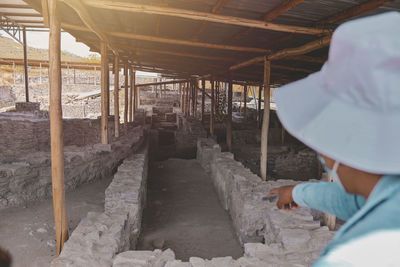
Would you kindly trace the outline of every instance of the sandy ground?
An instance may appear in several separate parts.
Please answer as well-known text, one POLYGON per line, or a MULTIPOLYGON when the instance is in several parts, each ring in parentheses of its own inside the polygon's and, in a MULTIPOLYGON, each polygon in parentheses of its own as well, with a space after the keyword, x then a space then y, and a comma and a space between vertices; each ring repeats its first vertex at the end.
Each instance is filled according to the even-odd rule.
POLYGON ((228 256, 239 258, 244 254, 236 236, 229 215, 221 206, 211 180, 196 160, 170 159, 162 162, 156 162, 151 166, 149 174, 147 203, 143 217, 142 234, 139 241, 138 249, 153 249, 164 242, 162 248, 171 248, 179 259, 187 261, 189 257, 194 256, 205 258, 228 256))
MULTIPOLYGON (((0 210, 0 247, 7 249, 12 254, 13 260, 13 267, 45 267, 50 266, 50 262, 56 255, 56 247, 54 225, 52 199, 29 203, 29 206, 25 207, 11 208, 0 210)), ((70 233, 86 215, 88 211, 97 211, 102 212, 104 209, 104 193, 112 178, 112 177, 90 184, 86 184, 71 192, 66 192, 67 210, 70 233)))

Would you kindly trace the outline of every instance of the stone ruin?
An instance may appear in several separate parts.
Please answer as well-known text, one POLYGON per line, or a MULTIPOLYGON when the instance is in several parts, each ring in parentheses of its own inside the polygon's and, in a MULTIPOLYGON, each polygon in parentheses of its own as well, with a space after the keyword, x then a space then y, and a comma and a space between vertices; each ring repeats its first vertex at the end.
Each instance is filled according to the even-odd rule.
POLYGON ((335 234, 325 226, 321 227, 319 219, 320 215, 307 208, 301 208, 290 213, 275 209, 276 199, 272 197, 266 197, 270 189, 279 186, 296 184, 294 180, 284 180, 263 182, 247 168, 233 159, 233 154, 220 151, 221 147, 212 139, 200 138, 197 143, 197 160, 211 176, 222 205, 230 214, 238 238, 244 249, 244 255, 237 260, 229 256, 206 259, 191 257, 187 263, 176 259, 172 249, 148 251, 136 251, 135 248, 141 228, 141 218, 146 196, 146 189, 148 158, 148 145, 127 157, 120 166, 106 192, 104 213, 89 213, 86 218, 82 220, 65 245, 61 255, 52 262, 53 267, 91 266, 102 267, 124 267, 128 266, 147 267, 226 267, 308 266, 319 257, 320 252, 335 234))

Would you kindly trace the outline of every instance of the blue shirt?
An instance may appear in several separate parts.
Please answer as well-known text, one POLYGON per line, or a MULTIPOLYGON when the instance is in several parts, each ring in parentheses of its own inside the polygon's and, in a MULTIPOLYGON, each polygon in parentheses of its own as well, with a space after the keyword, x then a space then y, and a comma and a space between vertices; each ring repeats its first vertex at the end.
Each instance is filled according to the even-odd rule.
POLYGON ((312 265, 315 266, 326 266, 330 263, 324 261, 324 256, 328 254, 331 250, 356 238, 360 238, 375 231, 388 230, 395 230, 400 231, 400 176, 390 176, 388 175, 381 178, 372 191, 367 200, 363 197, 359 195, 349 194, 336 183, 328 182, 310 183, 300 184, 295 187, 292 194, 295 202, 301 206, 306 206, 321 211, 335 215, 339 218, 347 221, 339 230, 333 239, 323 251, 319 260, 312 265))

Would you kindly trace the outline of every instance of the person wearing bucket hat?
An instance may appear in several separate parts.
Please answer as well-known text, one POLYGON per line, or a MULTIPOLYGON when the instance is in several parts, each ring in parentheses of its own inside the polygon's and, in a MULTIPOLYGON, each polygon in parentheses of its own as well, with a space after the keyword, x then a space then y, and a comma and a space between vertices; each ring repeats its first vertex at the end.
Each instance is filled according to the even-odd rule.
POLYGON ((382 14, 354 20, 344 23, 336 29, 332 37, 328 60, 319 72, 275 90, 274 94, 278 116, 287 131, 318 153, 322 164, 326 170, 337 182, 306 183, 273 189, 269 194, 279 194, 277 206, 289 210, 298 206, 305 206, 335 215, 346 222, 339 230, 313 266, 400 266, 400 27, 400 12, 389 12, 382 14))

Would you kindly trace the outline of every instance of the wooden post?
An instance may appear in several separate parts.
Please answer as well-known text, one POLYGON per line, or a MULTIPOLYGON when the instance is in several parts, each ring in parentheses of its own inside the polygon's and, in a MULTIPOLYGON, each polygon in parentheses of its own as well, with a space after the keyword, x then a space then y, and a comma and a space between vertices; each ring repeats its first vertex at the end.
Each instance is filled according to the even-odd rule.
POLYGON ((52 191, 53 195, 53 205, 55 224, 57 248, 57 255, 60 254, 64 244, 68 238, 68 226, 66 210, 64 183, 64 152, 63 133, 62 110, 61 98, 62 94, 61 69, 61 26, 56 11, 56 1, 49 1, 49 74, 49 78, 50 126, 51 156, 52 191))
POLYGON ((245 85, 244 88, 244 100, 243 98, 244 104, 244 115, 243 122, 246 123, 247 119, 247 93, 248 93, 247 89, 247 85, 245 85))
POLYGON ((111 115, 110 114, 110 83, 109 66, 108 60, 106 57, 107 62, 106 63, 106 71, 105 75, 106 75, 105 81, 106 79, 106 91, 107 95, 106 112, 107 116, 111 115))
POLYGON ((214 125, 215 107, 215 87, 214 89, 215 84, 212 78, 211 79, 210 81, 211 85, 211 102, 210 119, 210 135, 213 136, 214 136, 215 132, 214 131, 214 125))
POLYGON ((24 64, 25 82, 25 90, 26 102, 29 102, 29 88, 28 81, 29 83, 28 71, 28 67, 27 50, 27 45, 26 30, 24 26, 23 28, 23 46, 24 64))
POLYGON ((191 83, 187 82, 186 87, 186 105, 185 103, 186 109, 186 115, 189 116, 190 116, 190 84, 191 83))
POLYGON ((260 167, 260 171, 261 179, 265 181, 267 177, 267 157, 268 135, 269 128, 270 106, 270 74, 271 70, 270 61, 265 56, 264 61, 264 111, 262 127, 261 136, 261 144, 260 167))
POLYGON ((129 65, 125 64, 124 69, 125 82, 124 87, 125 96, 124 97, 124 122, 125 126, 127 126, 128 118, 128 84, 128 66, 129 65))
POLYGON ((134 73, 133 68, 131 65, 129 69, 130 73, 130 77, 129 98, 129 122, 132 122, 133 120, 133 91, 134 77, 133 79, 134 73))
POLYGON ((199 81, 196 79, 194 83, 194 116, 197 120, 197 115, 198 99, 198 95, 199 81))
POLYGON ((232 151, 232 101, 233 87, 232 80, 229 81, 228 94, 228 106, 227 125, 227 134, 226 139, 227 137, 227 143, 228 149, 231 153, 232 151))
POLYGON ((182 84, 182 82, 181 84, 180 82, 179 87, 181 90, 181 110, 184 115, 185 113, 185 90, 184 85, 182 89, 182 84))
POLYGON ((263 127, 262 126, 262 120, 261 122, 262 115, 261 117, 262 113, 262 105, 261 107, 262 99, 262 92, 263 86, 261 85, 259 86, 258 103, 258 120, 259 128, 263 127))
POLYGON ((103 42, 101 44, 101 143, 104 144, 108 144, 108 117, 107 108, 108 104, 107 81, 107 44, 103 42))
POLYGON ((120 127, 119 108, 119 59, 118 55, 115 55, 114 62, 114 110, 114 119, 115 127, 114 125, 115 131, 114 129, 115 135, 115 137, 119 137, 120 135, 120 127))
POLYGON ((132 117, 134 121, 134 116, 136 112, 137 108, 137 98, 138 98, 137 94, 137 90, 138 88, 136 86, 136 71, 133 71, 132 75, 132 79, 131 86, 133 89, 133 113, 132 117))
POLYGON ((202 123, 204 123, 204 119, 205 105, 205 89, 206 91, 205 83, 205 79, 202 79, 202 94, 201 111, 201 119, 202 123))

